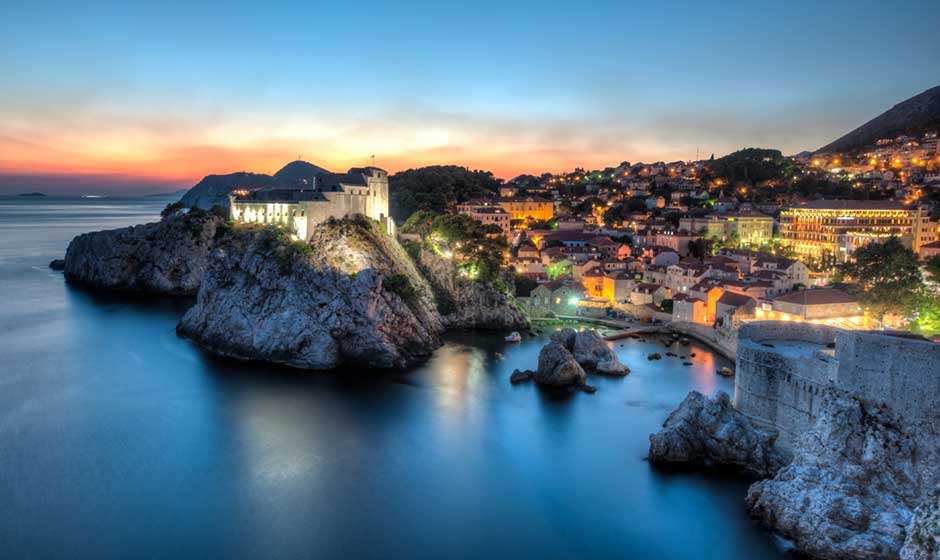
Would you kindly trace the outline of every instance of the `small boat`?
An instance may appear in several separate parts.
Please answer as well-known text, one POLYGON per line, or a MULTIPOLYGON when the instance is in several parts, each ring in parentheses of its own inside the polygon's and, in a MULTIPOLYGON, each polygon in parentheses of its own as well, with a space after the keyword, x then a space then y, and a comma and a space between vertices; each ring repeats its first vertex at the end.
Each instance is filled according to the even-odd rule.
POLYGON ((518 332, 514 331, 504 338, 508 342, 520 342, 522 338, 520 334, 518 332))

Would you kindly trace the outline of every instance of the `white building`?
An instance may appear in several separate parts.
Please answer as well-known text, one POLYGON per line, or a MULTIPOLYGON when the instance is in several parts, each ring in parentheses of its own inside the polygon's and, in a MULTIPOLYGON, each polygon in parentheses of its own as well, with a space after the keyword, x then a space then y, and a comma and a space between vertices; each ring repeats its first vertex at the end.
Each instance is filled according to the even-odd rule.
POLYGON ((352 168, 345 174, 318 172, 300 188, 281 188, 250 191, 234 191, 230 198, 231 218, 236 221, 247 223, 281 224, 290 229, 297 238, 306 240, 310 238, 314 226, 332 217, 340 218, 360 213, 379 222, 389 234, 395 234, 395 225, 389 214, 388 173, 376 167, 352 168))

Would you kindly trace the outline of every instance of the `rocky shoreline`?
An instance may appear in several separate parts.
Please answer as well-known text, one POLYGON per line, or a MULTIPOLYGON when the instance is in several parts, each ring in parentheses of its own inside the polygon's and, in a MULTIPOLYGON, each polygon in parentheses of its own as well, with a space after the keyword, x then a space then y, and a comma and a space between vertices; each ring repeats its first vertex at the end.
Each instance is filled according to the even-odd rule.
POLYGON ((798 551, 811 557, 834 560, 853 559, 937 559, 940 546, 937 530, 940 513, 937 466, 940 459, 938 427, 912 424, 886 406, 842 393, 829 400, 814 427, 802 436, 791 453, 777 445, 777 432, 756 427, 732 406, 728 394, 720 393, 713 400, 693 391, 667 419, 661 431, 650 436, 649 462, 658 465, 680 465, 704 469, 729 468, 760 479, 749 487, 745 502, 749 514, 793 542, 798 551))
POLYGON ((68 282, 96 288, 166 295, 196 295, 196 304, 182 317, 176 332, 209 351, 222 356, 284 364, 304 369, 330 369, 345 364, 397 369, 429 355, 439 345, 444 331, 488 327, 509 330, 526 330, 529 322, 512 298, 490 285, 459 278, 453 263, 429 254, 416 262, 372 221, 361 216, 329 220, 317 226, 309 243, 294 241, 274 227, 228 223, 218 214, 195 209, 185 213, 169 213, 160 222, 80 235, 71 242, 62 265, 68 282), (445 310, 436 293, 447 297, 450 304, 445 310))

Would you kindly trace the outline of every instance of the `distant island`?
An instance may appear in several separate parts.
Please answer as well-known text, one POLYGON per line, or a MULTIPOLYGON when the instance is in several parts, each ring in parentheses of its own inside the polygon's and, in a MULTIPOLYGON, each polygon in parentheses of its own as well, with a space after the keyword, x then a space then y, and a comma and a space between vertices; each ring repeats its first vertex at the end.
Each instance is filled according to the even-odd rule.
POLYGON ((46 197, 47 195, 43 193, 39 192, 30 192, 26 193, 21 193, 16 196, 23 197, 46 197))

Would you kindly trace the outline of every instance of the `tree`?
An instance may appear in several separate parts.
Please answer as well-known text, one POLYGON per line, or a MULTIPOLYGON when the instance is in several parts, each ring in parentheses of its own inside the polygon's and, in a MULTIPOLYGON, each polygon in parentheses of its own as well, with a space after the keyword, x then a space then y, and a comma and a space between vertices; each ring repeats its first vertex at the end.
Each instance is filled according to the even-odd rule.
POLYGON ((434 220, 439 215, 433 211, 423 210, 418 210, 409 217, 399 229, 403 233, 409 233, 421 235, 423 237, 427 237, 431 232, 434 220))
POLYGON ((898 238, 892 237, 882 243, 872 243, 854 251, 854 262, 845 265, 844 272, 857 283, 857 294, 863 307, 882 321, 887 313, 898 313, 907 316, 914 312, 923 293, 923 282, 917 255, 911 250, 905 247, 898 238))
POLYGON ((933 293, 926 293, 919 299, 916 312, 916 317, 913 322, 913 330, 925 335, 936 335, 940 334, 940 295, 933 293))
POLYGON ((707 258, 714 255, 717 244, 713 239, 703 236, 688 242, 688 250, 691 257, 704 261, 707 258))
POLYGON ((924 261, 924 269, 928 276, 929 280, 936 283, 940 283, 940 255, 934 255, 926 258, 924 261))
POLYGON ((178 201, 173 203, 169 204, 162 210, 160 214, 162 219, 165 219, 173 216, 182 211, 186 207, 182 201, 178 201))
POLYGON ((440 213, 451 211, 456 204, 475 198, 485 197, 497 192, 502 181, 494 177, 491 172, 478 170, 472 171, 465 167, 449 165, 450 166, 433 166, 403 171, 389 177, 390 200, 390 212, 397 221, 402 222, 406 220, 417 210, 428 210, 440 213))

